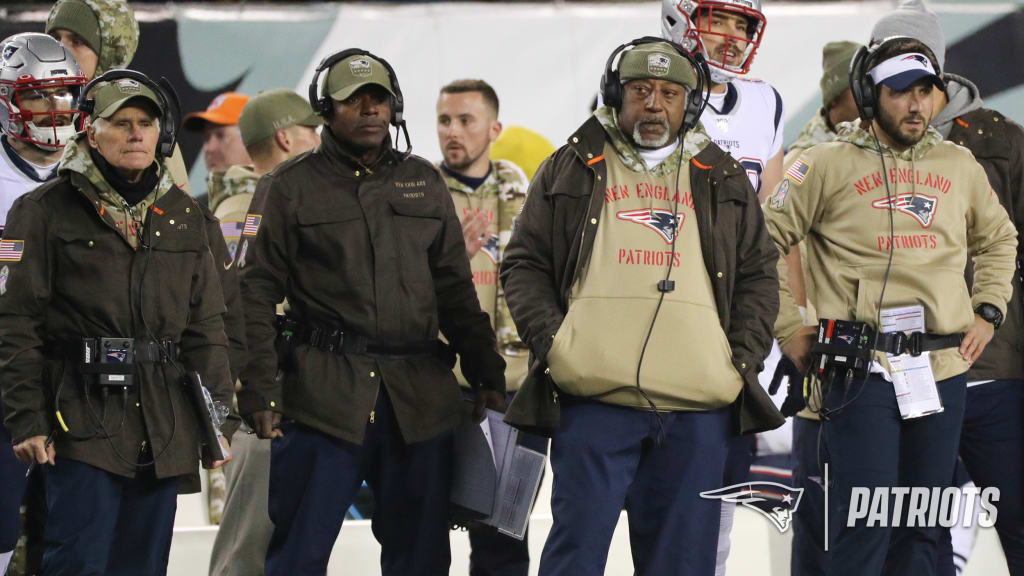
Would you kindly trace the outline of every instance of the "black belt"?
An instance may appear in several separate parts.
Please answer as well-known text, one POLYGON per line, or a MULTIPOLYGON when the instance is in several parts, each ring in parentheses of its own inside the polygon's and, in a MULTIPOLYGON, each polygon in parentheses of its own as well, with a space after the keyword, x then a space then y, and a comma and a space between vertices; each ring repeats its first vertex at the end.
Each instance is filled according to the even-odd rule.
POLYGON ((963 334, 937 335, 918 332, 908 334, 901 332, 878 334, 873 346, 875 350, 897 355, 906 353, 915 356, 927 351, 932 351, 950 348, 957 348, 962 344, 963 334))
MULTIPOLYGON (((135 340, 133 344, 133 351, 132 358, 125 359, 125 363, 152 363, 156 364, 176 361, 178 357, 178 348, 176 343, 170 340, 152 341, 145 341, 135 340)), ((83 360, 82 343, 65 346, 65 356, 80 364, 83 360)), ((90 364, 101 364, 100 360, 96 359, 90 364)), ((90 369, 85 369, 84 372, 90 372, 90 369)))
POLYGON ((176 361, 178 357, 178 351, 177 344, 169 340, 164 340, 159 342, 151 341, 145 342, 141 342, 136 341, 134 356, 136 363, 164 363, 176 361))
POLYGON ((331 329, 298 327, 295 332, 298 342, 320 350, 337 354, 350 354, 402 358, 435 355, 443 355, 447 349, 446 345, 437 339, 419 342, 395 344, 382 342, 357 333, 338 329, 331 329))

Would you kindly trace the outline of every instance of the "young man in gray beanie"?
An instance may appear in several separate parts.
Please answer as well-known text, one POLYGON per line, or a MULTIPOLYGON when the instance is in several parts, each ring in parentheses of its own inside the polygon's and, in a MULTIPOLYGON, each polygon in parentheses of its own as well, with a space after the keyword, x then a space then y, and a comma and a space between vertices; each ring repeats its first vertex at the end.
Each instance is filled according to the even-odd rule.
MULTIPOLYGON (((1018 244, 1017 271, 1005 318, 985 352, 968 371, 968 393, 959 453, 968 473, 979 487, 996 487, 1000 489, 996 527, 1011 574, 1024 574, 1024 355, 1024 310, 1019 269, 1024 252, 1018 244)), ((947 86, 946 91, 934 91, 935 116, 931 123, 946 139, 968 148, 987 173, 991 185, 1020 235, 1024 228, 1024 129, 998 112, 984 107, 978 88, 966 78, 943 71, 940 72, 947 86)), ((881 19, 872 30, 872 43, 893 36, 908 36, 919 40, 931 49, 941 68, 945 63, 945 36, 934 12, 928 10, 920 0, 909 0, 881 19)), ((970 265, 967 274, 969 284, 974 275, 970 265)))

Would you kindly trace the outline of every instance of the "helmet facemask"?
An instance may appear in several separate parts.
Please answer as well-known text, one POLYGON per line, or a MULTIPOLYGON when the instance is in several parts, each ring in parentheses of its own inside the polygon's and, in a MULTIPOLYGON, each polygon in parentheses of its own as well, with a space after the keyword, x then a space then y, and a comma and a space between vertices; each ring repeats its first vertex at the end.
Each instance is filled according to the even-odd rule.
POLYGON ((0 45, 0 130, 12 138, 29 143, 43 151, 55 152, 63 148, 81 127, 83 116, 78 107, 86 80, 70 51, 48 35, 36 33, 22 33, 7 38, 0 45))
POLYGON ((701 0, 691 17, 700 39, 699 45, 712 73, 712 81, 716 83, 725 83, 738 76, 748 73, 762 38, 766 24, 765 16, 756 7, 733 1, 711 1, 701 0), (740 16, 746 20, 747 27, 745 36, 734 35, 713 29, 713 21, 724 12, 732 16, 740 16), (724 53, 730 46, 740 52, 736 60, 730 63, 724 53), (713 45, 714 53, 709 52, 709 44, 713 45), (715 37, 717 41, 709 42, 709 37, 715 37))
POLYGON ((19 79, 10 91, 11 96, 2 98, 3 104, 7 106, 9 116, 5 130, 9 136, 31 144, 43 150, 51 152, 59 150, 79 131, 81 115, 78 108, 81 91, 84 81, 83 77, 63 77, 40 81, 19 79))

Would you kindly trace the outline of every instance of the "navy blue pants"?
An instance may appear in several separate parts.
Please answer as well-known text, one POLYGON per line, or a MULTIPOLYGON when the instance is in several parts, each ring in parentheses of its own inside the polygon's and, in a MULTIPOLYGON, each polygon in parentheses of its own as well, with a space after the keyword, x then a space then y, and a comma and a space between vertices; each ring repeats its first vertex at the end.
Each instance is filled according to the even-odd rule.
POLYGON ((48 517, 45 529, 45 548, 42 567, 42 576, 162 576, 166 573, 176 507, 178 478, 155 479, 151 469, 141 470, 134 479, 119 476, 80 462, 63 458, 58 453, 55 466, 47 468, 45 477, 48 517))
POLYGON ((383 576, 434 576, 448 573, 450 562, 448 511, 452 449, 451 432, 420 443, 406 444, 398 428, 388 396, 382 387, 375 410, 375 423, 368 423, 363 445, 357 445, 330 437, 320 432, 296 423, 285 423, 282 429, 285 436, 272 440, 269 503, 269 515, 275 526, 265 562, 265 576, 325 575, 331 552, 346 514, 364 479, 375 495, 371 529, 381 546, 381 567, 383 576))
MULTIPOLYGON (((823 437, 834 484, 829 493, 829 512, 836 515, 839 527, 829 554, 827 575, 869 576, 882 574, 926 576, 935 575, 940 527, 906 527, 904 521, 901 528, 867 527, 865 518, 858 520, 853 527, 847 525, 853 487, 948 487, 953 477, 963 418, 966 393, 966 380, 963 375, 938 382, 938 388, 945 410, 941 413, 905 421, 901 419, 892 384, 873 374, 864 383, 858 378, 847 391, 837 384, 826 398, 827 406, 833 409, 845 404, 841 412, 824 423, 823 437)), ((906 516, 908 506, 904 506, 902 513, 906 516)))
POLYGON ((1024 381, 1000 380, 967 389, 967 402, 960 442, 960 455, 971 479, 981 488, 996 487, 1000 488, 1000 498, 996 505, 998 512, 995 526, 1001 542, 1011 575, 1024 574, 1024 477, 1024 381))
POLYGON ((19 511, 27 482, 25 474, 28 467, 17 459, 12 448, 11 438, 6 428, 2 424, 2 408, 0 408, 0 496, 0 550, 0 554, 11 551, 15 548, 18 539, 20 522, 19 511))
MULTIPOLYGON (((819 576, 826 573, 826 554, 824 550, 824 532, 825 508, 823 463, 827 460, 823 447, 819 442, 822 422, 794 416, 793 423, 793 466, 792 487, 804 489, 793 519, 793 535, 791 561, 791 576, 819 576)), ((838 530, 837 516, 833 514, 830 518, 830 551, 838 530)))
POLYGON ((623 506, 629 515, 630 544, 636 576, 663 576, 682 575, 695 576, 714 575, 720 515, 720 501, 700 498, 699 492, 721 488, 730 434, 730 416, 727 408, 705 412, 661 412, 662 428, 653 412, 566 398, 562 402, 561 423, 551 442, 551 463, 554 475, 551 509, 554 522, 543 551, 539 574, 543 576, 603 576, 610 542, 623 506), (659 431, 663 431, 663 442, 657 443, 659 431))

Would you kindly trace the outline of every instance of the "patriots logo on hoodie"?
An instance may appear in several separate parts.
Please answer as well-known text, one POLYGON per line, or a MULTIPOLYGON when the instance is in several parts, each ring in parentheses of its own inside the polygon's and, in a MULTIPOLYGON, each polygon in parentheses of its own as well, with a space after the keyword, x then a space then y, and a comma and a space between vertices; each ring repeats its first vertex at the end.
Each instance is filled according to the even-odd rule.
POLYGON ((495 234, 491 234, 488 240, 481 248, 481 249, 493 263, 498 264, 499 262, 499 236, 495 234))
POLYGON ((660 209, 639 209, 635 210, 621 211, 616 214, 617 219, 630 221, 640 224, 658 233, 667 244, 671 244, 677 232, 685 219, 685 213, 681 212, 673 215, 670 210, 660 209))
POLYGON ((919 194, 901 194, 895 197, 883 198, 872 202, 873 207, 879 209, 892 209, 898 212, 911 216, 921 224, 924 229, 930 227, 937 209, 938 197, 919 194))

